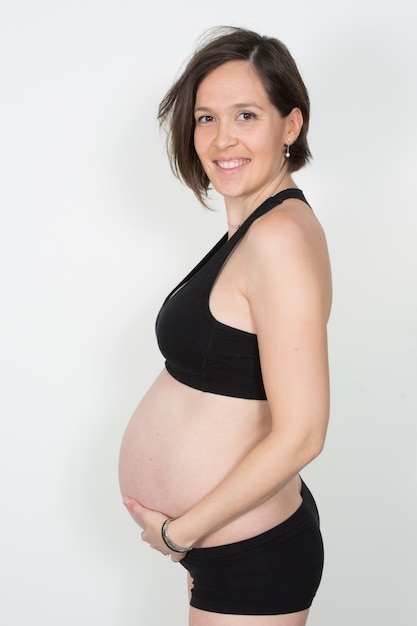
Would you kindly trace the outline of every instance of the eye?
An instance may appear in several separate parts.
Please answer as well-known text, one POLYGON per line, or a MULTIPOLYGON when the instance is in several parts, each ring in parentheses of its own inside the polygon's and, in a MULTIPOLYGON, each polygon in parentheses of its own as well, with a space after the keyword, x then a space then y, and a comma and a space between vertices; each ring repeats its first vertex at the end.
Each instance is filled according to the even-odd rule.
POLYGON ((214 117, 211 115, 203 115, 199 117, 196 120, 198 124, 206 124, 214 121, 214 117))
POLYGON ((238 114, 238 119, 241 121, 250 121, 256 118, 256 116, 254 113, 247 111, 243 111, 238 114))

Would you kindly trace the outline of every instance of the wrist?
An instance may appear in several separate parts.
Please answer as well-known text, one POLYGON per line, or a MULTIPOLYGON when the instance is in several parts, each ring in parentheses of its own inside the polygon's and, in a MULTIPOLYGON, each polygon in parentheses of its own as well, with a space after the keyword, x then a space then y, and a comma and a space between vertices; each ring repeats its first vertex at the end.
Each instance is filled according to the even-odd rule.
POLYGON ((193 548, 193 544, 191 542, 187 542, 185 539, 181 540, 178 536, 174 527, 174 534, 172 534, 172 526, 177 520, 171 518, 167 518, 162 525, 161 530, 161 535, 164 542, 167 547, 174 552, 181 553, 185 553, 189 551, 193 548))

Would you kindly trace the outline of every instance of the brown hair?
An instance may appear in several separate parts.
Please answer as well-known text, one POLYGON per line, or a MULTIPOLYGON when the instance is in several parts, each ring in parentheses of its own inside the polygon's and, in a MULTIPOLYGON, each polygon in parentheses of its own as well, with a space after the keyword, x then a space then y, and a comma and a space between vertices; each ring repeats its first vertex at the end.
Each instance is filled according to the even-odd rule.
POLYGON ((286 161, 290 172, 296 171, 305 165, 311 156, 307 141, 310 107, 308 93, 294 60, 285 45, 277 39, 263 36, 249 30, 233 27, 221 27, 211 31, 202 41, 180 76, 166 94, 160 104, 158 117, 160 124, 166 127, 168 132, 167 148, 173 173, 193 190, 198 199, 204 204, 210 182, 203 169, 194 147, 194 108, 197 89, 204 78, 214 69, 227 62, 234 60, 245 60, 251 63, 257 72, 272 103, 284 118, 297 106, 301 111, 303 118, 303 126, 298 138, 291 147, 291 158, 286 161))

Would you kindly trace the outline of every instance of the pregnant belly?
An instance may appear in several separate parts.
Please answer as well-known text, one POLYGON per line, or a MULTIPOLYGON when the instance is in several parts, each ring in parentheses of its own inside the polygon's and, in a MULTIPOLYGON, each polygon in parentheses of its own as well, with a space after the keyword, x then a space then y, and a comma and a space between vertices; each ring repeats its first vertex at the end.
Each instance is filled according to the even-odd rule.
POLYGON ((176 381, 164 370, 157 379, 143 399, 130 420, 123 439, 120 453, 119 476, 122 495, 134 497, 145 506, 162 512, 172 517, 178 517, 190 508, 219 483, 258 441, 266 435, 270 425, 266 403, 207 394, 190 388, 176 381))

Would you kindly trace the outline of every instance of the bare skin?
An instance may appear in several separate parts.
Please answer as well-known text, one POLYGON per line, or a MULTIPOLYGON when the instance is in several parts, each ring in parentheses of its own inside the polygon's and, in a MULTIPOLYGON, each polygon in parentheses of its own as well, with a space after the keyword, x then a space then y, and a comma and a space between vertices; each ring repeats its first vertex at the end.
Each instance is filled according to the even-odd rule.
POLYGON ((304 611, 285 615, 265 616, 239 615, 229 615, 214 613, 203 611, 190 607, 190 615, 189 626, 305 626, 309 611, 308 609, 304 611))
MULTIPOLYGON (((125 505, 142 530, 142 539, 177 562, 183 556, 170 551, 161 539, 160 527, 167 516, 175 518, 168 532, 175 543, 188 548, 219 545, 248 538, 275 526, 290 516, 301 504, 299 471, 319 454, 324 442, 328 419, 329 403, 326 327, 331 301, 331 278, 325 237, 319 223, 308 206, 296 199, 289 199, 270 211, 255 222, 232 253, 219 275, 212 290, 209 303, 212 314, 223 323, 257 335, 267 401, 247 400, 202 392, 179 383, 164 370, 145 396, 132 417, 123 439, 120 458, 120 483, 125 505)), ((294 142, 303 122, 297 109, 283 119, 269 101, 261 82, 248 63, 230 62, 216 69, 203 80, 197 92, 195 145, 202 164, 214 186, 225 197, 227 220, 230 224, 240 223, 265 199, 282 189, 296 186, 286 170, 284 154, 272 147, 294 142), (247 103, 242 113, 241 103, 247 103)), ((279 616, 236 616, 211 613, 191 608, 189 626, 305 626, 308 611, 279 616)))

